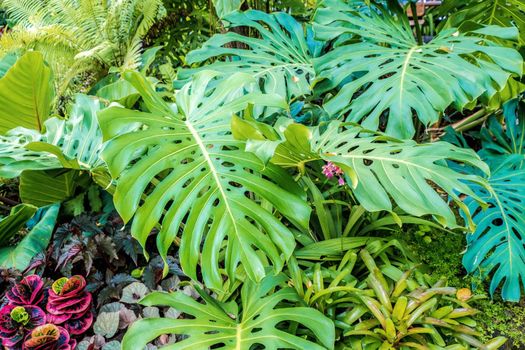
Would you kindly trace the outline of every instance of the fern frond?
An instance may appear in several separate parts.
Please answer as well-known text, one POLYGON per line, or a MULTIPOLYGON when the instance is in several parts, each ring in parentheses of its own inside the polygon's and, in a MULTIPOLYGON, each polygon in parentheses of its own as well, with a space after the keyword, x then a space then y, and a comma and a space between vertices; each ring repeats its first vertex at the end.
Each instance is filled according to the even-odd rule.
POLYGON ((30 26, 34 24, 34 18, 49 18, 48 14, 47 9, 43 4, 43 0, 3 0, 3 7, 5 8, 10 19, 19 25, 26 26, 30 26))
POLYGON ((0 39, 0 56, 13 51, 23 52, 29 50, 37 50, 42 52, 46 60, 55 70, 55 85, 58 91, 68 91, 71 85, 75 85, 79 75, 97 76, 111 67, 122 67, 123 70, 137 68, 140 64, 140 55, 142 48, 141 40, 157 19, 166 13, 161 0, 5 0, 4 4, 10 19, 17 23, 11 32, 0 39))
POLYGON ((121 67, 122 71, 138 69, 141 63, 141 59, 142 43, 140 40, 134 40, 127 49, 121 67))

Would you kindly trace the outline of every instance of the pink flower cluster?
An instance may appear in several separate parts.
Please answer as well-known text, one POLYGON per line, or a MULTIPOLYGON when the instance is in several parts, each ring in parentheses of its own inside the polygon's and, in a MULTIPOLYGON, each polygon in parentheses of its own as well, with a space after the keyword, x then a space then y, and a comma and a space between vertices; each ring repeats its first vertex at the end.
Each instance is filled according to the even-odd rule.
POLYGON ((70 278, 63 277, 54 282, 51 288, 45 288, 41 277, 34 275, 25 277, 18 283, 5 293, 8 303, 0 311, 0 335, 1 345, 8 350, 73 350, 76 346, 76 341, 70 337, 80 335, 89 329, 93 321, 93 315, 91 311, 92 303, 92 295, 85 290, 86 282, 82 276, 74 276, 70 278))
POLYGON ((327 164, 322 167, 322 173, 329 179, 336 177, 338 178, 338 184, 342 186, 343 185, 345 184, 344 175, 344 173, 340 167, 331 162, 327 162, 327 164))

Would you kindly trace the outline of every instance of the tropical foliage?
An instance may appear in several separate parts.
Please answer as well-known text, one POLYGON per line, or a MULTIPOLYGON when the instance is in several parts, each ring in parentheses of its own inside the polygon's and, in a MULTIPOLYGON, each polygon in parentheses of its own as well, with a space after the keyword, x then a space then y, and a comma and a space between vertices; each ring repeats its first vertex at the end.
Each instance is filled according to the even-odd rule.
POLYGON ((520 301, 525 283, 525 173, 523 56, 525 9, 519 1, 446 1, 432 9, 418 1, 292 0, 216 0, 212 1, 110 0, 3 0, 7 27, 0 40, 0 284, 6 291, 0 314, 0 344, 8 349, 268 349, 498 349, 507 343, 501 334, 482 334, 476 307, 484 291, 508 301, 520 301), (446 237, 464 237, 463 263, 475 290, 453 286, 421 265, 405 243, 413 231, 423 245, 431 241, 428 231, 446 237))
POLYGON ((0 38, 0 48, 4 54, 10 52, 24 53, 29 50, 35 50, 41 52, 55 73, 53 84, 57 98, 71 91, 84 91, 95 82, 103 77, 111 68, 123 70, 139 68, 140 64, 141 41, 155 21, 166 13, 161 0, 135 1, 45 1, 31 0, 17 1, 6 0, 2 3, 14 25, 12 30, 0 38))

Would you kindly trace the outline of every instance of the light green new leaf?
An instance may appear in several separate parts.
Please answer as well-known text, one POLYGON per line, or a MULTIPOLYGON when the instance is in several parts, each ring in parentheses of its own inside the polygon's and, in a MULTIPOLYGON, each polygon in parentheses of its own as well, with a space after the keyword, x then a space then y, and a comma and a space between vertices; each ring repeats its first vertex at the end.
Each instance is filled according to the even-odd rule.
POLYGON ((101 107, 99 100, 93 97, 84 95, 77 95, 76 100, 69 115, 69 119, 51 118, 45 122, 45 132, 41 134, 33 130, 21 128, 10 130, 6 136, 0 136, 0 176, 7 178, 19 176, 23 170, 35 170, 58 169, 62 168, 82 170, 91 170, 103 165, 102 161, 99 156, 102 144, 102 136, 96 116, 101 107))
POLYGON ((244 0, 213 0, 213 2, 217 15, 219 18, 223 18, 227 16, 229 14, 240 9, 241 5, 242 4, 244 0))
POLYGON ((387 114, 386 133, 404 139, 413 137, 415 130, 412 118, 414 111, 422 124, 427 126, 439 120, 440 113, 453 104, 456 109, 461 110, 469 103, 479 98, 486 100, 505 87, 511 74, 521 75, 523 63, 521 55, 514 49, 500 46, 482 35, 487 33, 504 38, 517 37, 517 29, 486 27, 465 35, 453 28, 442 31, 427 44, 418 45, 406 18, 396 19, 385 12, 356 13, 350 5, 343 5, 340 0, 325 0, 325 6, 317 11, 315 33, 324 38, 344 38, 351 36, 352 40, 345 44, 340 43, 332 51, 313 62, 320 81, 317 87, 322 91, 338 88, 338 93, 324 104, 325 110, 336 118, 348 112, 346 121, 361 122, 365 128, 376 130, 381 126, 381 117, 387 114))
POLYGON ((37 208, 31 205, 21 204, 11 209, 10 215, 4 218, 0 219, 0 247, 7 245, 12 237, 18 233, 18 232, 35 213, 37 208))
MULTIPOLYGON (((160 349, 167 350, 205 350, 213 348, 228 350, 261 349, 272 350, 276 349, 317 350, 334 349, 335 331, 333 322, 316 309, 301 306, 293 307, 280 306, 282 302, 300 304, 302 301, 293 288, 286 287, 277 291, 273 290, 287 280, 283 275, 266 277, 259 285, 248 280, 244 283, 241 293, 242 312, 226 312, 225 309, 232 309, 205 296, 206 304, 199 303, 183 293, 179 292, 170 294, 163 292, 154 292, 142 299, 141 304, 149 306, 169 306, 195 318, 191 319, 152 318, 140 320, 132 324, 125 336, 122 345, 124 350, 142 349, 149 342, 163 334, 184 335, 188 337, 160 349), (317 339, 317 343, 285 331, 288 323, 298 323, 300 329, 306 326, 317 339), (279 326, 285 322, 285 327, 279 326)), ((239 305, 234 305, 235 309, 239 309, 239 305)))
POLYGON ((137 101, 140 97, 138 93, 129 82, 123 79, 119 79, 116 81, 108 84, 100 88, 95 94, 102 99, 113 102, 114 100, 124 106, 131 108, 137 101))
POLYGON ((0 248, 0 268, 4 269, 13 268, 20 270, 25 270, 28 266, 34 256, 46 249, 52 234, 58 214, 60 206, 57 204, 46 209, 39 221, 16 246, 0 248))
MULTIPOLYGON (((419 144, 411 140, 402 141, 379 134, 375 135, 370 131, 357 126, 344 127, 342 123, 334 121, 325 127, 310 128, 300 124, 291 123, 282 126, 271 136, 267 130, 257 133, 257 125, 253 123, 244 123, 244 135, 257 135, 254 140, 248 142, 247 149, 251 149, 267 158, 266 146, 272 148, 273 156, 270 162, 285 167, 295 167, 302 171, 306 163, 319 160, 334 163, 342 169, 357 199, 367 211, 393 211, 392 201, 407 213, 415 216, 434 215, 441 224, 450 227, 457 227, 456 219, 446 200, 439 193, 444 192, 470 217, 466 207, 458 196, 462 193, 470 195, 481 202, 469 186, 475 184, 486 186, 482 178, 474 175, 465 175, 449 168, 445 161, 450 160, 471 165, 488 173, 488 168, 473 151, 460 148, 445 142, 438 142, 427 144, 419 144)), ((238 138, 241 133, 236 131, 238 138)))
POLYGON ((268 14, 254 10, 245 12, 236 12, 226 18, 231 27, 246 26, 256 31, 259 37, 241 35, 232 31, 225 34, 219 34, 215 35, 205 43, 203 47, 188 54, 187 59, 188 64, 205 62, 211 58, 223 59, 196 69, 184 69, 179 72, 178 79, 184 82, 196 72, 202 70, 216 70, 226 77, 238 72, 243 72, 251 75, 258 80, 262 91, 266 93, 275 93, 289 100, 311 93, 311 84, 315 77, 312 60, 319 55, 323 44, 314 40, 312 31, 309 27, 305 28, 290 15, 283 13, 268 14), (241 42, 247 48, 237 48, 231 44, 241 42))
POLYGON ((244 142, 233 139, 230 130, 231 117, 253 104, 278 108, 286 108, 284 101, 276 95, 266 95, 259 93, 246 93, 244 86, 253 86, 255 80, 246 74, 238 73, 216 83, 217 72, 205 71, 196 75, 193 81, 176 94, 176 104, 168 104, 152 88, 146 78, 138 73, 130 72, 124 75, 141 95, 148 112, 112 107, 99 113, 99 120, 105 139, 109 140, 102 154, 117 185, 114 197, 115 207, 126 222, 134 217, 131 229, 132 234, 144 247, 151 230, 158 224, 162 224, 156 240, 162 257, 166 258, 169 248, 181 232, 180 255, 181 265, 186 274, 197 279, 197 265, 200 260, 202 276, 208 288, 222 287, 223 278, 219 270, 222 259, 228 275, 233 278, 240 262, 251 279, 260 281, 265 275, 265 267, 270 263, 277 273, 291 254, 295 245, 293 233, 282 223, 281 214, 303 229, 308 225, 310 209, 300 196, 302 192, 290 176, 278 166, 267 166, 254 155, 243 151, 244 142), (263 200, 267 203, 263 208, 258 202, 263 200))
POLYGON ((51 71, 44 61, 43 56, 38 52, 27 52, 14 64, 0 80, 0 121, 0 135, 5 134, 9 130, 18 127, 22 127, 41 131, 45 120, 49 118, 51 103, 53 96, 53 91, 51 77, 51 71))

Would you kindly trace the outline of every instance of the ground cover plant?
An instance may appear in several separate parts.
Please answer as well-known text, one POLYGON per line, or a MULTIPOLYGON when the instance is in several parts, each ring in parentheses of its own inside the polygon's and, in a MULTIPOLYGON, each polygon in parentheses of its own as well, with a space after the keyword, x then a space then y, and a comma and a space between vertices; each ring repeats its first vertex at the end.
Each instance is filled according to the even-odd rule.
POLYGON ((525 282, 525 129, 524 40, 525 7, 518 1, 362 1, 358 0, 288 1, 219 0, 187 2, 151 0, 25 0, 0 2, 6 26, 0 37, 0 283, 2 287, 0 339, 5 349, 366 349, 476 349, 525 348, 517 334, 499 326, 502 309, 514 310, 510 303, 520 303, 525 282), (437 234, 443 245, 460 243, 462 249, 448 249, 451 260, 428 252, 437 234), (454 261, 448 269, 431 269, 441 261, 454 261))

